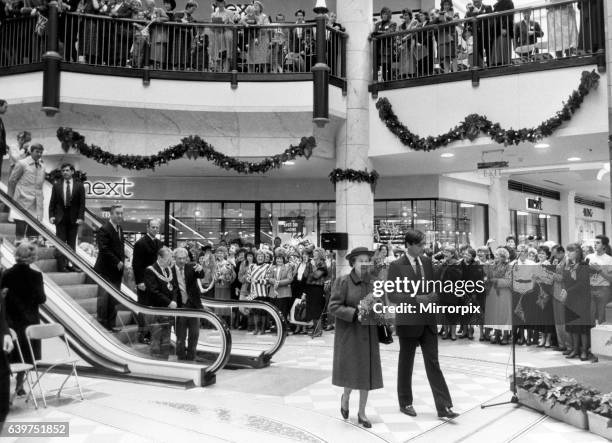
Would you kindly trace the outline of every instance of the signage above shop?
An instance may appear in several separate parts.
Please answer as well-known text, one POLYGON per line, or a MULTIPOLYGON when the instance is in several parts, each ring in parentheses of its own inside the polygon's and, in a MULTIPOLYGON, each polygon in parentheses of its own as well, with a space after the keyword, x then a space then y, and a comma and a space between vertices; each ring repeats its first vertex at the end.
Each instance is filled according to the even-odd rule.
POLYGON ((494 169, 505 168, 509 166, 509 163, 506 161, 493 161, 489 162, 481 162, 477 163, 477 168, 480 169, 494 169))
POLYGON ((531 210, 535 210, 542 211, 543 209, 543 202, 541 197, 537 197, 539 198, 527 198, 526 201, 526 208, 531 210))
POLYGON ((131 198, 134 194, 128 190, 133 187, 134 183, 124 178, 120 181, 84 181, 84 185, 87 197, 118 198, 131 198))
POLYGON ((583 208, 583 216, 588 217, 593 217, 593 210, 589 208, 583 208))
POLYGON ((303 234, 304 226, 304 217, 278 217, 278 233, 297 234, 303 234))

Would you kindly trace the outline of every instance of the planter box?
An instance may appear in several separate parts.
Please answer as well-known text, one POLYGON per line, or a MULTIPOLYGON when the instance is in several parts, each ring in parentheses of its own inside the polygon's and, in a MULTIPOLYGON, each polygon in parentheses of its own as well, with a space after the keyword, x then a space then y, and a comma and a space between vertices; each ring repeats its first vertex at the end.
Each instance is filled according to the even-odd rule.
POLYGON ((585 411, 579 410, 572 408, 567 409, 566 405, 558 404, 552 405, 552 402, 548 400, 546 403, 546 407, 545 414, 560 421, 564 422, 580 429, 587 430, 588 428, 588 419, 585 411))
POLYGON ((589 411, 587 412, 589 428, 591 432, 609 440, 612 440, 612 427, 608 427, 608 423, 612 423, 612 419, 611 419, 589 411))
POLYGON ((544 401, 542 401, 538 395, 529 392, 521 388, 517 388, 517 394, 520 402, 526 406, 539 411, 545 413, 547 409, 547 406, 544 401))

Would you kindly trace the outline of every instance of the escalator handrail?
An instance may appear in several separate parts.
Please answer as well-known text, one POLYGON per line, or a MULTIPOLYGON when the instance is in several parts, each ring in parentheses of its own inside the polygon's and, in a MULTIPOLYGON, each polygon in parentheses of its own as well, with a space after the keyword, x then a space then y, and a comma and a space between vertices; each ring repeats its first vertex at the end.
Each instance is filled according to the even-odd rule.
MULTIPOLYGON (((181 308, 174 309, 151 307, 140 304, 133 300, 111 285, 101 276, 82 258, 73 251, 53 233, 19 204, 12 199, 7 193, 0 189, 0 201, 17 213, 60 252, 64 256, 79 267, 84 272, 98 285, 114 298, 129 309, 137 313, 156 316, 199 318, 218 320, 221 330, 222 345, 218 359, 206 368, 209 372, 213 373, 224 367, 230 358, 232 338, 228 327, 217 315, 208 310, 201 310, 181 308)), ((214 321, 210 322, 214 324, 218 322, 214 321)))
MULTIPOLYGON (((272 316, 278 326, 277 331, 277 338, 273 345, 270 349, 264 351, 264 355, 270 359, 283 345, 287 336, 288 331, 287 322, 279 309, 270 303, 260 301, 238 300, 223 300, 213 299, 205 297, 201 297, 202 302, 205 307, 218 308, 235 308, 262 309, 272 316)), ((87 213, 97 225, 98 229, 103 223, 98 216, 88 209, 85 209, 87 213)), ((126 242, 126 246, 133 249, 133 245, 126 242)), ((174 220, 181 221, 171 215, 174 220)))

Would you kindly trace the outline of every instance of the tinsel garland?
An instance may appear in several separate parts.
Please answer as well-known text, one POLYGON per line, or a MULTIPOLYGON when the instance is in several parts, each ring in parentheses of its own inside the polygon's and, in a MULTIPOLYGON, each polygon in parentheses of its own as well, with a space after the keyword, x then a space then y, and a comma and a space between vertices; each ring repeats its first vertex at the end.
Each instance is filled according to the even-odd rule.
MULTIPOLYGON (((45 177, 47 181, 53 184, 57 181, 64 179, 62 174, 61 169, 57 168, 49 172, 47 172, 45 177)), ((75 171, 72 178, 82 183, 87 181, 87 176, 85 172, 79 171, 75 171)))
POLYGON ((380 98, 376 104, 381 120, 393 134, 397 136, 403 144, 414 150, 421 151, 429 151, 441 148, 453 142, 468 139, 473 142, 482 132, 496 142, 505 146, 518 144, 524 142, 529 142, 533 143, 550 136, 565 122, 570 120, 591 90, 598 87, 600 76, 594 71, 583 71, 578 89, 572 92, 563 106, 554 116, 532 128, 512 129, 503 129, 499 123, 493 123, 485 116, 477 114, 469 114, 461 123, 445 133, 437 136, 430 136, 423 138, 413 133, 401 122, 393 111, 391 104, 387 98, 380 98))
POLYGON ((335 187, 338 182, 345 181, 363 183, 369 183, 373 192, 375 192, 376 185, 378 180, 379 176, 378 172, 374 170, 370 172, 366 170, 362 171, 351 169, 344 169, 336 168, 329 173, 329 178, 335 187))
POLYGON ((284 162, 303 156, 309 159, 316 144, 314 137, 302 137, 298 146, 291 146, 282 153, 266 158, 259 162, 252 162, 242 161, 219 152, 198 136, 189 136, 182 139, 180 143, 150 156, 132 155, 117 155, 104 150, 98 146, 86 144, 84 136, 70 128, 60 127, 57 131, 57 136, 62 144, 62 148, 66 153, 72 148, 82 155, 102 164, 122 167, 133 170, 155 169, 156 167, 181 158, 185 156, 189 159, 205 158, 221 168, 238 172, 243 174, 264 173, 274 168, 280 168, 284 162))

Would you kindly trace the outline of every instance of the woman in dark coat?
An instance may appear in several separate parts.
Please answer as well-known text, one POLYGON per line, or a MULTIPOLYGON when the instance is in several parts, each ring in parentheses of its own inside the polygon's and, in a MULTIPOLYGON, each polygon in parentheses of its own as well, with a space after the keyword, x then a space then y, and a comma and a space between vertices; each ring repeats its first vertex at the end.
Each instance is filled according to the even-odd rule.
POLYGON ((565 300, 565 309, 566 331, 569 333, 572 346, 572 352, 565 358, 574 358, 579 356, 582 361, 588 360, 588 351, 590 344, 590 331, 591 327, 590 308, 590 282, 589 267, 584 261, 583 253, 579 244, 571 244, 566 247, 567 255, 567 262, 563 272, 563 283, 566 295, 565 300))
POLYGON ((313 257, 306 271, 306 283, 305 287, 307 310, 307 316, 306 321, 312 321, 315 323, 319 320, 325 307, 325 300, 324 287, 328 272, 327 266, 325 260, 325 250, 318 248, 313 253, 313 257))
MULTIPOLYGON (((490 53, 490 66, 503 65, 510 65, 512 58, 512 44, 514 32, 514 14, 498 15, 490 21, 490 35, 493 35, 492 51, 490 53)), ((495 13, 515 9, 512 0, 498 0, 493 7, 495 13)))
MULTIPOLYGON (((3 274, 1 285, 2 293, 6 292, 6 313, 9 327, 15 330, 23 353, 25 362, 30 363, 41 358, 41 346, 39 340, 32 340, 33 357, 31 354, 25 332, 26 328, 31 325, 40 324, 39 306, 47 301, 44 291, 42 274, 30 268, 30 264, 35 261, 37 251, 34 245, 27 243, 23 243, 16 249, 15 258, 17 263, 3 274)), ((18 395, 24 394, 23 389, 24 373, 19 373, 16 390, 18 395)), ((22 362, 18 353, 15 349, 11 355, 11 362, 22 362)))
POLYGON ((369 390, 378 389, 383 387, 378 334, 376 325, 361 323, 358 318, 358 304, 368 294, 372 292, 372 283, 367 276, 362 275, 362 271, 370 262, 373 252, 364 247, 354 248, 346 257, 352 267, 350 274, 337 278, 334 284, 329 304, 329 312, 336 317, 335 328, 332 385, 344 387, 344 392, 341 398, 341 414, 347 420, 349 413, 349 403, 351 391, 356 388, 360 391, 358 422, 367 428, 372 427, 366 416, 365 411, 369 390))
MULTIPOLYGON (((444 259, 441 266, 440 277, 444 289, 448 287, 455 287, 457 281, 462 280, 462 269, 461 264, 458 259, 456 248, 450 245, 445 247, 443 251, 444 259), (452 286, 446 283, 452 281, 452 286)), ((458 323, 460 322, 460 315, 456 314, 442 314, 440 321, 443 325, 442 339, 445 340, 449 338, 454 341, 457 339, 456 331, 458 323)), ((445 291, 443 290, 440 295, 441 303, 446 306, 455 306, 463 304, 463 297, 458 297, 454 291, 445 291)))

